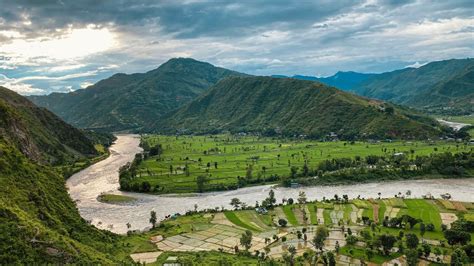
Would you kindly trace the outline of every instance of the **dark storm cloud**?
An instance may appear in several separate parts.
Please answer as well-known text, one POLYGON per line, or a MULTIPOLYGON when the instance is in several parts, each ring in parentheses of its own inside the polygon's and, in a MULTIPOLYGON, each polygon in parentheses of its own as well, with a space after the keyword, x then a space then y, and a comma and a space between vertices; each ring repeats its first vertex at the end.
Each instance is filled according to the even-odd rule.
MULTIPOLYGON (((266 75, 278 73, 283 74, 329 75, 339 70, 351 70, 367 72, 380 72, 415 64, 456 57, 472 57, 474 53, 472 32, 474 16, 474 6, 471 0, 437 1, 415 0, 329 0, 311 1, 307 0, 225 1, 183 0, 179 1, 95 0, 22 0, 14 1, 0 0, 0 75, 0 83, 17 85, 26 84, 24 91, 38 93, 32 87, 41 89, 46 92, 79 88, 115 72, 143 72, 156 67, 171 57, 194 57, 211 63, 249 73, 266 75), (65 59, 45 56, 39 51, 35 54, 26 54, 9 46, 9 53, 1 50, 9 44, 21 45, 20 41, 39 43, 43 40, 61 39, 75 29, 106 29, 112 34, 114 43, 106 48, 77 57, 65 59)), ((85 42, 97 41, 89 38, 85 42)))
POLYGON ((166 33, 175 33, 177 38, 192 38, 202 36, 234 36, 238 34, 248 34, 260 27, 278 24, 281 28, 298 27, 305 27, 330 16, 345 11, 360 2, 351 0, 333 1, 244 1, 233 3, 229 1, 159 1, 127 1, 121 0, 99 1, 95 0, 61 1, 52 0, 42 1, 2 1, 2 9, 0 9, 0 17, 9 23, 1 26, 5 28, 19 30, 31 37, 43 34, 61 34, 56 30, 65 28, 72 24, 76 26, 92 24, 101 25, 114 22, 117 26, 152 25, 158 23, 166 33), (22 23, 27 19, 32 23, 26 26, 22 23))

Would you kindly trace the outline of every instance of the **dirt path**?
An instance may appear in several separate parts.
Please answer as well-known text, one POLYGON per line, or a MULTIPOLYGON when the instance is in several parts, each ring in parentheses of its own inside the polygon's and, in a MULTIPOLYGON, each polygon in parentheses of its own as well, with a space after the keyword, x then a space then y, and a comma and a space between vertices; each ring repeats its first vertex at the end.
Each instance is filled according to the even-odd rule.
POLYGON ((373 209, 373 214, 374 222, 377 223, 379 222, 379 218, 378 220, 379 214, 379 205, 377 204, 372 203, 373 209))

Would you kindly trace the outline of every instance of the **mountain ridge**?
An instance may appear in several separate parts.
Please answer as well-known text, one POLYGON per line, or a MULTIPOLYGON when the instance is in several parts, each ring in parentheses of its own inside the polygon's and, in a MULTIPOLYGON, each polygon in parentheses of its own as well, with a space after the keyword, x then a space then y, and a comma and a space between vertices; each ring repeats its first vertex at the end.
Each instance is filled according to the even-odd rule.
POLYGON ((67 93, 58 93, 45 96, 34 96, 28 97, 36 104, 49 109, 57 114, 66 121, 78 127, 108 131, 139 130, 144 126, 151 123, 163 114, 188 102, 196 97, 210 86, 222 78, 231 75, 246 75, 241 73, 214 66, 209 63, 199 61, 189 58, 173 58, 158 67, 145 73, 125 74, 116 74, 85 89, 67 93))
POLYGON ((238 132, 256 132, 268 134, 281 134, 285 135, 304 134, 312 137, 321 138, 333 132, 345 138, 366 137, 420 138, 427 137, 434 137, 440 134, 437 122, 408 110, 381 101, 364 98, 318 83, 288 78, 256 77, 230 77, 220 81, 201 96, 174 112, 166 115, 163 119, 154 124, 152 129, 169 133, 175 132, 205 134, 225 131, 238 132))

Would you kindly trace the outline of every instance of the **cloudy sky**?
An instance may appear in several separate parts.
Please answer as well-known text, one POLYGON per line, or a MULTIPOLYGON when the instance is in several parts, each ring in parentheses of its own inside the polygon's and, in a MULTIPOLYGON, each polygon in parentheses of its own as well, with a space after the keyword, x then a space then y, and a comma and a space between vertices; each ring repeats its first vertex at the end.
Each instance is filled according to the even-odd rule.
POLYGON ((338 0, 305 1, 249 0, 232 1, 180 0, 159 1, 113 0, 108 1, 92 0, 0 0, 0 84, 23 94, 43 94, 68 91, 85 87, 118 72, 130 73, 150 71, 172 57, 190 57, 224 67, 256 75, 284 74, 289 75, 297 74, 321 76, 331 75, 338 71, 382 72, 444 59, 474 57, 474 5, 472 0, 429 1, 381 0, 352 1, 338 0))

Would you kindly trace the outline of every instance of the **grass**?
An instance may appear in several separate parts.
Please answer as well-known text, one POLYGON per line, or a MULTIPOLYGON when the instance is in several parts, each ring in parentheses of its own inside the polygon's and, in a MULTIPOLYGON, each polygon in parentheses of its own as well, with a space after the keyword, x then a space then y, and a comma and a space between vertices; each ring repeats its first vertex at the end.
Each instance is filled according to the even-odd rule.
POLYGON ((474 221, 474 213, 467 213, 469 214, 464 214, 464 218, 469 221, 474 221))
POLYGON ((330 209, 324 209, 323 213, 324 223, 326 225, 332 225, 332 220, 330 215, 331 211, 330 209))
POLYGON ((379 223, 383 223, 381 222, 383 221, 385 217, 384 215, 386 210, 386 206, 384 202, 381 200, 377 201, 377 202, 379 206, 379 210, 378 215, 379 223))
POLYGON ((445 209, 450 210, 456 210, 456 208, 452 202, 448 200, 440 199, 437 200, 445 209))
POLYGON ((276 175, 280 177, 289 175, 291 166, 296 166, 301 170, 306 159, 310 168, 315 168, 323 160, 334 158, 376 155, 386 155, 395 152, 404 152, 410 155, 410 150, 415 150, 414 156, 451 151, 459 151, 470 148, 463 146, 456 147, 455 143, 439 142, 433 144, 417 141, 410 142, 398 141, 369 144, 365 142, 356 142, 352 144, 343 141, 329 142, 322 142, 307 140, 273 139, 264 137, 250 136, 241 137, 233 135, 189 136, 175 136, 147 135, 141 140, 151 146, 161 144, 164 152, 159 156, 151 156, 139 165, 138 176, 134 181, 140 184, 145 181, 149 182, 153 188, 160 186, 154 193, 180 193, 197 192, 196 177, 200 175, 205 175, 209 177, 209 181, 206 185, 205 190, 220 190, 238 188, 238 177, 245 177, 252 184, 275 183, 277 179, 269 180, 270 176, 276 175), (184 170, 186 165, 189 170, 189 176, 184 170), (252 165, 252 170, 248 171, 248 165, 252 165))
POLYGON ((177 263, 175 262, 167 261, 168 257, 178 257, 178 262, 182 265, 262 265, 257 258, 241 255, 236 255, 222 252, 214 251, 200 251, 198 252, 165 252, 161 254, 156 262, 148 265, 162 265, 166 263, 177 263))
MULTIPOLYGON (((366 261, 367 261, 367 258, 365 254, 365 250, 359 248, 346 246, 341 248, 340 249, 339 253, 348 256, 366 261)), ((380 264, 385 263, 384 262, 398 257, 402 255, 399 253, 393 253, 388 256, 383 256, 376 252, 374 252, 374 254, 373 258, 369 261, 378 264, 380 264)))
POLYGON ((127 203, 132 202, 136 200, 136 198, 131 197, 122 195, 110 194, 100 194, 102 195, 98 196, 98 200, 101 202, 108 203, 127 203))
POLYGON ((308 204, 306 205, 309 212, 310 223, 314 225, 318 224, 317 215, 316 209, 317 211, 317 209, 315 205, 313 204, 308 204))
POLYGON ((289 223, 294 226, 298 226, 299 224, 294 213, 292 209, 297 207, 294 205, 285 205, 283 206, 282 207, 283 211, 285 215, 286 216, 289 223))
POLYGON ((253 225, 252 225, 241 220, 236 214, 236 212, 230 211, 229 211, 224 212, 224 213, 227 219, 236 225, 243 228, 253 231, 257 232, 261 232, 262 230, 253 225))
POLYGON ((363 210, 362 216, 370 217, 369 218, 370 220, 374 220, 374 215, 372 206, 370 204, 370 208, 366 209, 363 210))

